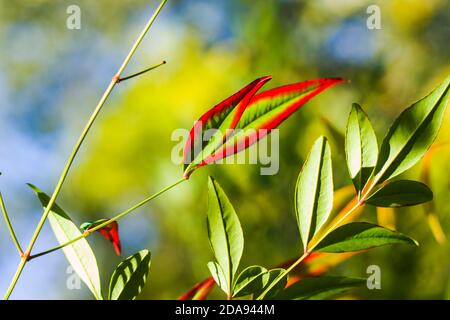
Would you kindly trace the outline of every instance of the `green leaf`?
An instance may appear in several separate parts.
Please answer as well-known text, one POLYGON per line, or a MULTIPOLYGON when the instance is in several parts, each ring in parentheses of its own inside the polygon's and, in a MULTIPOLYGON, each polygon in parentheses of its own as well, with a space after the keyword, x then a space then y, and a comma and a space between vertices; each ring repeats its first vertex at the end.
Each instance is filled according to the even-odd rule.
POLYGON ((239 297, 249 295, 261 290, 264 286, 263 275, 269 272, 264 267, 258 266, 250 266, 243 270, 237 278, 233 291, 233 297, 239 297))
POLYGON ((122 261, 117 267, 111 277, 110 281, 108 299, 111 300, 133 300, 137 297, 144 287, 148 277, 151 260, 151 253, 147 250, 142 250, 138 252, 122 261))
POLYGON ((263 299, 268 300, 266 299, 271 299, 279 294, 285 287, 287 283, 287 274, 285 274, 286 270, 281 268, 276 268, 269 271, 262 275, 262 279, 263 287, 259 290, 254 291, 254 297, 260 296, 271 284, 273 282, 277 279, 284 274, 283 278, 279 281, 264 295, 263 299))
POLYGON ((433 193, 426 185, 420 182, 407 180, 399 180, 387 184, 378 190, 366 199, 365 202, 372 205, 380 207, 395 207, 410 206, 419 204, 433 200, 433 193))
POLYGON ((211 157, 214 152, 228 137, 229 131, 234 129, 248 104, 251 98, 265 83, 271 79, 270 75, 257 79, 243 88, 233 95, 218 104, 202 115, 194 125, 190 132, 189 138, 184 149, 184 176, 187 177, 208 158, 211 157), (214 129, 218 130, 209 137, 209 133, 214 129), (208 141, 205 141, 205 135, 208 135, 208 141))
POLYGON ((217 262, 208 262, 207 266, 216 283, 224 292, 228 294, 230 291, 224 274, 220 266, 217 262))
POLYGON ((406 244, 419 245, 416 241, 403 234, 384 228, 380 226, 364 222, 354 222, 342 226, 333 231, 322 241, 318 244, 314 250, 323 252, 334 253, 358 251, 381 246, 400 243, 406 244))
POLYGON ((286 300, 318 300, 331 298, 331 297, 346 291, 352 288, 365 286, 366 282, 366 279, 354 278, 325 276, 323 277, 318 277, 304 278, 288 287, 280 294, 275 298, 286 300))
POLYGON ((371 124, 366 114, 358 104, 353 104, 348 120, 345 138, 346 159, 349 173, 358 194, 359 195, 369 179, 377 161, 378 153, 377 139, 371 124))
POLYGON ((237 215, 232 205, 220 185, 211 177, 209 177, 208 184, 208 196, 209 202, 207 217, 207 223, 209 240, 215 257, 223 273, 226 282, 227 294, 231 295, 233 280, 239 264, 242 255, 244 244, 243 232, 237 215))
POLYGON ((325 137, 320 137, 314 144, 306 161, 299 175, 296 186, 295 195, 296 200, 295 204, 297 219, 301 237, 305 251, 309 241, 326 221, 331 211, 333 203, 333 188, 332 173, 331 154, 329 145, 325 137))
MULTIPOLYGON (((88 287, 96 299, 102 299, 101 286, 98 267, 94 253, 86 239, 83 238, 67 246, 62 249, 67 259, 80 278, 88 287)), ((65 212, 55 203, 49 213, 48 218, 52 229, 59 243, 64 244, 73 239, 83 235, 65 212)), ((43 207, 45 208, 49 202, 50 197, 35 186, 31 184, 28 184, 31 189, 35 192, 43 207)))
POLYGON ((450 94, 450 76, 444 82, 428 95, 411 106, 400 114, 391 127, 381 146, 380 153, 374 173, 375 175, 375 181, 379 183, 396 176, 408 169, 421 159, 431 145, 437 135, 442 122, 444 113, 450 94))

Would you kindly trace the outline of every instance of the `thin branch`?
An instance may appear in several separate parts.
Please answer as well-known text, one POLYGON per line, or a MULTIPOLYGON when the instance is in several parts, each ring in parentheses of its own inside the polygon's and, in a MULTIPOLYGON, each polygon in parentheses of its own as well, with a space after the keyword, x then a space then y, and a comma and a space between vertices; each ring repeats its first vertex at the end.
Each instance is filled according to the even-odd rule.
POLYGON ((126 57, 105 91, 88 121, 76 143, 67 161, 52 195, 37 226, 26 250, 23 255, 18 267, 11 281, 4 298, 6 300, 9 298, 22 272, 25 265, 29 259, 30 254, 39 235, 51 209, 55 202, 61 190, 73 162, 81 146, 94 122, 112 91, 120 78, 123 72, 153 23, 167 1, 168 0, 162 0, 160 4, 146 24, 126 57))
POLYGON ((117 81, 117 83, 119 83, 123 81, 128 80, 132 78, 136 77, 143 74, 155 69, 167 63, 166 62, 164 59, 163 61, 158 64, 155 65, 144 70, 126 77, 120 78, 117 81))
POLYGON ((92 228, 85 231, 82 235, 75 238, 63 244, 57 246, 48 250, 29 256, 27 260, 31 260, 58 250, 72 244, 81 239, 86 238, 96 231, 117 220, 129 214, 160 195, 173 188, 182 182, 187 180, 183 178, 168 186, 154 194, 150 196, 126 210, 112 218, 92 228))
POLYGON ((1 210, 3 214, 6 224, 10 233, 12 239, 20 255, 24 254, 23 253, 23 251, 17 238, 9 218, 6 208, 1 192, 0 193, 0 202, 1 210))

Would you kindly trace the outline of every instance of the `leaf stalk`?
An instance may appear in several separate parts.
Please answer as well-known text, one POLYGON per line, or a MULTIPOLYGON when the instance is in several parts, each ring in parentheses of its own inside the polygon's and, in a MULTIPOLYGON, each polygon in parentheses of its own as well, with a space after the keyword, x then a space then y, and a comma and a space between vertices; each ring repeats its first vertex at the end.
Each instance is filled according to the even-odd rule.
POLYGON ((182 182, 187 180, 183 178, 168 186, 154 194, 150 196, 136 204, 119 214, 108 220, 96 226, 85 231, 82 235, 71 240, 63 244, 57 246, 48 250, 30 256, 28 260, 31 260, 50 253, 56 251, 74 243, 79 240, 85 238, 89 237, 92 233, 121 218, 129 214, 157 197, 162 194, 173 188, 182 182))

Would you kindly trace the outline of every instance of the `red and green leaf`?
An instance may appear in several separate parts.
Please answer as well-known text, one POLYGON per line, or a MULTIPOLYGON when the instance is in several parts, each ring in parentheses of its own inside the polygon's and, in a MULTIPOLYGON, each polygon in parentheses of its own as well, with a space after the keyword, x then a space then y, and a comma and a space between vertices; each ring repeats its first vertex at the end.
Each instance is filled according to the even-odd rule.
POLYGON ((247 148, 269 134, 271 130, 278 126, 309 100, 329 87, 344 81, 340 78, 326 78, 302 82, 278 87, 258 94, 254 93, 271 77, 264 77, 255 81, 233 96, 204 114, 199 121, 203 121, 216 118, 221 120, 210 123, 200 131, 193 128, 188 142, 185 148, 185 155, 195 144, 191 141, 197 141, 197 145, 202 142, 204 130, 220 127, 217 135, 213 135, 213 143, 208 142, 201 154, 185 168, 184 176, 187 178, 197 168, 217 161, 237 153, 247 148), (226 107, 233 100, 243 101, 237 107, 226 107), (250 92, 243 98, 238 94, 242 91, 250 92), (226 131, 234 129, 234 133, 230 134, 226 131), (254 90, 248 89, 249 86, 254 90))
POLYGON ((191 130, 187 141, 184 148, 184 176, 189 177, 190 173, 198 167, 204 159, 226 140, 227 130, 234 129, 251 98, 265 83, 271 79, 271 76, 265 76, 255 80, 239 91, 215 106, 202 115, 195 123, 191 130), (216 129, 216 133, 212 135, 209 141, 203 141, 205 134, 211 129, 216 129))
POLYGON ((344 81, 339 78, 324 79, 312 80, 284 86, 272 89, 261 93, 254 96, 249 103, 240 120, 236 127, 236 134, 224 144, 210 157, 205 160, 206 164, 212 163, 221 159, 237 153, 247 148, 269 134, 271 130, 276 128, 302 106, 312 98, 326 89, 344 81))
POLYGON ((214 281, 213 277, 209 277, 204 280, 198 283, 192 288, 184 294, 177 298, 177 300, 205 300, 213 288, 215 284, 215 279, 214 281))
MULTIPOLYGON (((113 221, 107 225, 97 230, 96 231, 103 235, 106 239, 112 243, 115 251, 117 255, 121 256, 121 246, 118 229, 118 225, 117 221, 113 221)), ((82 230, 86 231, 93 228, 102 223, 108 220, 106 219, 101 219, 94 222, 89 222, 83 223, 80 227, 82 230)))

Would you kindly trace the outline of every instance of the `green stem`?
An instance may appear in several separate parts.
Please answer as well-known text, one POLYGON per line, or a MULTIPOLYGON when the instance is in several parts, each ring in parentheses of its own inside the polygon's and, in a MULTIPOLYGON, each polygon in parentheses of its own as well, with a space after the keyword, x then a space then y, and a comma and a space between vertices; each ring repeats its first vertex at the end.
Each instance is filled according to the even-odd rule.
POLYGON ((45 255, 63 248, 74 243, 79 240, 87 237, 95 231, 100 229, 113 222, 125 216, 149 202, 154 199, 160 195, 173 188, 187 179, 183 178, 165 188, 150 196, 138 203, 119 214, 112 218, 86 231, 81 235, 65 243, 45 251, 30 256, 29 260, 45 255))
POLYGON ((0 191, 0 204, 1 208, 6 224, 11 235, 11 237, 20 255, 24 254, 23 253, 23 251, 17 238, 11 223, 7 212, 6 207, 4 203, 2 195, 0 191))
POLYGON ((267 293, 280 281, 299 265, 302 261, 310 255, 313 251, 326 237, 329 234, 333 231, 347 218, 361 206, 363 205, 365 200, 366 196, 363 196, 356 204, 339 219, 332 225, 328 228, 326 232, 310 247, 306 250, 302 256, 298 259, 272 282, 257 298, 257 300, 262 300, 267 293))
POLYGON ((73 162, 81 146, 94 122, 110 94, 120 78, 121 75, 149 29, 155 20, 167 0, 162 0, 160 4, 138 37, 131 49, 105 91, 88 121, 74 147, 60 176, 59 180, 39 222, 15 274, 10 284, 4 297, 4 299, 8 299, 11 294, 20 275, 27 261, 35 243, 50 211, 55 202, 57 197, 59 194, 73 162))

